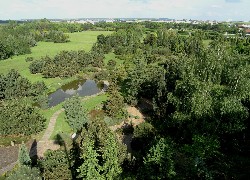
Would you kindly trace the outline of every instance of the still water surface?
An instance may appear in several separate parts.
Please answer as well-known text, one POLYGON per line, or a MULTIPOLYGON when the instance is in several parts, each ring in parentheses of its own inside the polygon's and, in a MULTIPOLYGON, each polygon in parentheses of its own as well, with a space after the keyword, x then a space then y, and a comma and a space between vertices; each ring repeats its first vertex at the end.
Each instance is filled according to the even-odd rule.
POLYGON ((66 100, 65 99, 70 97, 74 95, 75 94, 79 94, 80 97, 87 96, 93 95, 100 92, 104 87, 105 86, 101 83, 96 83, 95 81, 91 80, 80 79, 71 82, 67 84, 62 86, 61 88, 54 92, 50 94, 49 95, 49 99, 48 103, 49 107, 53 107, 62 102, 66 100))

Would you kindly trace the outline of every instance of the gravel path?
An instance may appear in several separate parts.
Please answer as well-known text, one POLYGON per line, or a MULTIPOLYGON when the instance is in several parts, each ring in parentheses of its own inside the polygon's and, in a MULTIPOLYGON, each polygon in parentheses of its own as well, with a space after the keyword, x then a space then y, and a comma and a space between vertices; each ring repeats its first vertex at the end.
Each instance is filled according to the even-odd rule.
POLYGON ((54 113, 50 119, 50 121, 48 127, 45 131, 43 137, 37 143, 37 145, 33 146, 30 151, 30 155, 31 157, 37 155, 38 157, 42 157, 46 150, 50 149, 52 150, 56 150, 60 148, 60 145, 54 143, 54 141, 49 139, 53 132, 56 122, 57 119, 60 114, 61 113, 65 110, 62 108, 54 113))
POLYGON ((57 119, 60 114, 61 113, 65 110, 63 108, 59 110, 54 113, 50 119, 50 121, 48 127, 45 132, 43 136, 40 140, 41 141, 48 141, 53 132, 56 122, 57 119))
MULTIPOLYGON (((52 135, 56 122, 56 121, 58 117, 64 110, 62 107, 61 109, 55 112, 50 119, 50 121, 47 128, 44 133, 43 137, 40 140, 40 141, 34 143, 30 146, 30 156, 32 157, 36 155, 40 158, 41 156, 42 158, 47 149, 56 150, 60 148, 60 145, 56 144, 55 143, 53 140, 50 140, 50 136, 52 135)), ((3 160, 2 166, 0 166, 0 175, 4 174, 5 172, 10 171, 14 167, 17 162, 18 157, 18 152, 19 146, 17 145, 13 147, 2 147, 2 149, 0 148, 0 154, 1 156, 5 156, 3 160), (9 148, 14 151, 13 152, 11 156, 3 154, 1 151, 4 148, 6 152, 6 148, 9 148), (9 158, 13 158, 13 160, 8 162, 11 162, 11 164, 7 163, 7 161, 4 163, 6 158, 9 159, 9 158)), ((104 91, 101 91, 101 92, 94 95, 88 96, 86 96, 81 100, 84 101, 94 97, 104 93, 104 91)))
POLYGON ((0 170, 0 175, 2 175, 8 171, 12 170, 17 163, 17 161, 14 162, 6 166, 1 169, 0 170))

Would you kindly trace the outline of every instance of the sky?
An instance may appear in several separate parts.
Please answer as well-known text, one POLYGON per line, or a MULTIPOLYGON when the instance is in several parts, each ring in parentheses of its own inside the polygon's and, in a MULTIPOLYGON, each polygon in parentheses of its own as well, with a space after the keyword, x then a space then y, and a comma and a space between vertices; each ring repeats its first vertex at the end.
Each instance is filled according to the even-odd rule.
POLYGON ((0 19, 4 20, 37 19, 48 18, 46 19, 79 18, 160 18, 183 19, 214 20, 225 21, 230 20, 237 21, 235 20, 250 21, 250 0, 0 0, 0 19))

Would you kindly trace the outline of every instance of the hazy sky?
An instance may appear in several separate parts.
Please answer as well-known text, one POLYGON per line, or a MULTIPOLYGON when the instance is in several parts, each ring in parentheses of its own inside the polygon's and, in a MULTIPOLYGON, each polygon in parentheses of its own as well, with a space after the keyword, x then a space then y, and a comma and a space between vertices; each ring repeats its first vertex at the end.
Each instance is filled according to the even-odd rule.
POLYGON ((250 21, 250 0, 0 0, 0 19, 19 19, 52 18, 98 18, 96 17, 115 18, 124 17, 131 18, 136 17, 141 18, 146 17, 157 18, 162 17, 180 19, 184 19, 219 20, 239 20, 250 21))

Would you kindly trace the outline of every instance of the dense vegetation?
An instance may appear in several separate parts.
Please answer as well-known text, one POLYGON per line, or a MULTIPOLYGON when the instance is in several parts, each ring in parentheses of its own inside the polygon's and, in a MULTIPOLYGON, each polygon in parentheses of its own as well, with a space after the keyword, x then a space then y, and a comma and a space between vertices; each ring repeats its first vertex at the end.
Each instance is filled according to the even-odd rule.
POLYGON ((45 118, 41 116, 36 108, 32 106, 32 102, 34 103, 43 104, 46 96, 45 94, 47 89, 43 82, 38 82, 33 84, 25 78, 23 78, 16 70, 11 70, 8 74, 4 75, 0 75, 0 80, 1 84, 0 91, 0 135, 14 135, 18 136, 23 135, 28 135, 35 134, 43 130, 45 125, 45 118))
MULTIPOLYGON (((128 104, 137 105, 141 99, 145 98, 152 102, 153 109, 149 110, 150 117, 149 122, 154 128, 154 138, 146 135, 135 137, 133 143, 135 160, 131 162, 133 177, 145 179, 188 178, 216 179, 245 176, 247 172, 238 163, 248 163, 240 160, 246 157, 249 147, 245 145, 249 137, 249 94, 250 82, 248 70, 249 66, 249 39, 242 37, 225 38, 219 32, 207 47, 202 41, 206 38, 203 31, 193 31, 189 37, 182 36, 175 30, 158 29, 155 33, 148 33, 142 42, 141 36, 134 32, 132 27, 127 35, 125 30, 120 30, 112 35, 104 38, 100 36, 97 46, 104 50, 113 49, 115 53, 125 60, 124 65, 126 72, 123 78, 114 77, 110 72, 110 79, 120 85, 125 99, 128 104), (120 43, 109 43, 121 38, 120 43)), ((152 133, 146 125, 146 133, 152 133)))
POLYGON ((31 47, 35 46, 38 41, 42 41, 60 43, 68 42, 69 37, 57 28, 55 24, 48 22, 50 21, 42 20, 44 21, 32 22, 33 23, 18 24, 15 22, 10 22, 9 24, 1 26, 0 29, 0 60, 5 59, 7 59, 15 55, 29 54, 31 51, 30 47, 31 47))
POLYGON ((48 78, 57 77, 70 77, 77 74, 86 67, 90 65, 94 67, 96 67, 100 68, 103 66, 104 62, 104 57, 103 53, 95 51, 92 51, 88 53, 82 50, 80 51, 63 51, 58 54, 53 58, 51 58, 47 56, 43 57, 39 60, 36 60, 31 63, 29 67, 30 71, 32 74, 41 73, 44 77, 48 78))
MULTIPOLYGON (((78 96, 66 101, 64 105, 67 122, 77 134, 77 138, 67 143, 62 136, 58 135, 57 139, 63 148, 56 151, 48 151, 43 159, 39 160, 35 165, 46 179, 115 179, 234 179, 247 178, 249 174, 247 167, 249 167, 249 143, 250 137, 249 128, 250 91, 249 54, 250 40, 234 28, 221 24, 213 26, 208 25, 162 24, 146 22, 139 24, 107 24, 99 23, 95 27, 109 28, 117 31, 107 36, 99 35, 90 53, 82 51, 63 51, 53 58, 44 57, 31 63, 30 68, 31 73, 41 73, 46 77, 67 77, 77 74, 89 65, 103 69, 96 73, 96 78, 109 81, 108 99, 103 106, 91 111, 88 115, 78 96), (146 121, 135 127, 128 124, 113 132, 108 126, 107 120, 125 120, 128 115, 125 111, 126 104, 139 107, 141 111, 147 115, 146 121), (112 52, 124 62, 118 66, 114 60, 110 60, 105 66, 103 62, 103 55, 112 52), (131 148, 126 150, 125 145, 121 143, 123 136, 133 133, 131 148), (228 38, 223 35, 225 32, 238 33, 233 38, 228 38), (209 44, 204 44, 205 40, 209 40, 209 44)), ((8 97, 22 96, 34 97, 25 90, 17 93, 11 93, 14 89, 15 85, 8 86, 4 84, 0 93, 3 100, 3 106, 6 102, 14 110, 16 106, 11 103, 18 101, 8 97)), ((14 82, 23 87, 24 79, 14 82)), ((16 77, 16 73, 12 72, 7 76, 16 77)), ((21 104, 17 108, 30 108, 21 104)), ((22 171, 32 171, 31 166, 22 171)), ((16 115, 13 119, 26 116, 16 115)), ((38 115, 32 111, 31 117, 38 115)), ((0 79, 9 79, 2 75, 0 79)), ((15 173, 18 174, 21 168, 15 173)))

